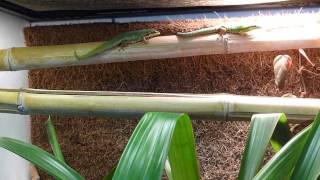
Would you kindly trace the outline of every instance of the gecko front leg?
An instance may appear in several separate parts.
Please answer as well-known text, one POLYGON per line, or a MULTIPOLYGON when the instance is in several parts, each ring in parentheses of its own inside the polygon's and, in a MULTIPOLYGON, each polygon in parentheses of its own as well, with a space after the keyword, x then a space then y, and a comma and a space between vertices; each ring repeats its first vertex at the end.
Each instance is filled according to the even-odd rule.
POLYGON ((119 45, 119 51, 125 51, 125 48, 129 46, 127 45, 131 44, 127 41, 122 41, 119 45))
POLYGON ((217 30, 217 34, 220 36, 216 39, 222 41, 224 40, 224 36, 227 32, 227 28, 223 26, 219 27, 217 30))

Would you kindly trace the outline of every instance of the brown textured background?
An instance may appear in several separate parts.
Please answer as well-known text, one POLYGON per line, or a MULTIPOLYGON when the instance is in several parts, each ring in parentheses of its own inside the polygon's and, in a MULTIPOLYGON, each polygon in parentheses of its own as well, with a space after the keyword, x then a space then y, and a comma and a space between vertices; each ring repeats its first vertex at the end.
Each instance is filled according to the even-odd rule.
POLYGON ((124 9, 128 9, 157 8, 166 8, 189 7, 204 7, 208 6, 219 7, 229 6, 233 7, 242 5, 252 7, 252 5, 265 5, 265 7, 277 7, 300 6, 317 5, 318 2, 315 0, 307 0, 303 1, 299 0, 283 0, 279 1, 273 0, 253 0, 249 1, 243 0, 232 1, 218 0, 199 0, 195 1, 191 0, 134 0, 114 0, 112 1, 100 0, 43 0, 39 1, 29 0, 6 0, 8 1, 33 10, 38 11, 70 10, 107 10, 124 9))
MULTIPOLYGON (((248 95, 257 95, 278 96, 290 92, 299 96, 300 81, 295 69, 288 78, 287 86, 282 92, 275 89, 272 67, 273 58, 279 54, 288 54, 293 58, 295 68, 297 68, 298 56, 298 50, 289 50, 291 51, 246 53, 225 55, 215 55, 170 59, 83 66, 37 70, 32 70, 29 74, 31 88, 55 89, 133 91, 185 93, 230 93, 248 95)), ((78 171, 88 179, 101 179, 115 164, 119 158, 138 120, 101 118, 53 117, 66 162, 78 171)), ((248 127, 248 122, 219 122, 198 120, 193 122, 202 179, 236 179, 248 127)), ((212 24, 212 22, 205 20, 195 21, 162 22, 144 23, 118 24, 94 24, 59 26, 41 27, 29 27, 25 29, 26 45, 33 46, 63 44, 104 40, 117 33, 125 31, 150 27, 159 29, 164 35, 173 34, 177 31, 194 29, 212 24)), ((32 143, 50 151, 44 126, 45 116, 32 116, 32 143)), ((319 76, 304 74, 311 97, 319 97, 319 76)), ((319 66, 319 53, 318 49, 306 50, 310 58, 319 66)), ((312 68, 305 64, 308 68, 317 74, 317 69, 312 68)), ((47 175, 41 172, 42 179, 48 179, 47 175)))

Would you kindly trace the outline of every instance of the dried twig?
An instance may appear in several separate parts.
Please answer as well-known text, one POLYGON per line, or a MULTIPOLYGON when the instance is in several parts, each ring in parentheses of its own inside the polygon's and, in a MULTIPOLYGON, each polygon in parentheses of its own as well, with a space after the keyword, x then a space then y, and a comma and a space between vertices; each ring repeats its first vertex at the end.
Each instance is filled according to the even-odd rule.
POLYGON ((303 76, 303 72, 302 71, 303 67, 301 61, 301 56, 300 54, 302 53, 299 53, 299 68, 298 72, 300 76, 300 83, 301 81, 300 88, 300 97, 305 97, 305 96, 307 93, 307 91, 305 83, 303 76), (303 91, 301 85, 301 83, 303 87, 303 91))
MULTIPOLYGON (((305 57, 309 63, 310 65, 311 63, 311 66, 315 67, 315 65, 309 58, 303 49, 300 48, 298 51, 299 51, 299 53, 305 57)), ((300 56, 299 57, 300 59, 300 56)))
POLYGON ((300 70, 302 74, 302 71, 309 73, 315 76, 320 76, 320 74, 318 74, 307 69, 305 69, 302 65, 302 68, 300 70))

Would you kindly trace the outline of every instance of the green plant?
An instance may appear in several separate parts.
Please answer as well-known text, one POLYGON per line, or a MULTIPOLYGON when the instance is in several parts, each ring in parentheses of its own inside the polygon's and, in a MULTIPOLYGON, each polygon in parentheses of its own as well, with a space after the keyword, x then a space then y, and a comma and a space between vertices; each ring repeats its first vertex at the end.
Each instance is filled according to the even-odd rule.
POLYGON ((29 144, 10 138, 4 137, 0 137, 0 147, 4 148, 20 156, 29 161, 50 175, 58 179, 62 179, 75 180, 84 179, 81 175, 66 164, 66 163, 62 162, 47 152, 33 145, 29 144))
POLYGON ((306 179, 310 180, 317 179, 320 172, 320 145, 319 141, 320 135, 320 115, 319 113, 315 118, 313 123, 295 136, 290 139, 291 134, 289 132, 286 118, 284 114, 261 114, 253 116, 251 122, 247 142, 241 164, 239 175, 239 179, 271 180, 278 179, 306 179), (277 153, 261 168, 260 168, 270 137, 273 148, 277 153))
POLYGON ((46 124, 46 128, 49 141, 49 142, 51 146, 51 150, 52 148, 53 153, 57 159, 63 162, 65 162, 62 151, 61 150, 59 142, 58 144, 58 139, 56 133, 56 131, 53 124, 51 120, 51 119, 50 115, 49 117, 45 124, 46 124))
MULTIPOLYGON (((108 175, 103 179, 160 179, 165 168, 168 178, 177 180, 184 179, 199 179, 199 172, 195 149, 195 145, 191 123, 189 118, 186 114, 166 113, 146 113, 139 122, 124 151, 116 168, 108 175)), ((28 160, 49 174, 58 179, 85 179, 65 163, 58 143, 53 125, 49 117, 46 124, 50 141, 55 157, 35 146, 16 140, 4 137, 0 137, 0 146, 28 160)))
MULTIPOLYGON (((188 179, 192 180, 200 179, 198 166, 196 158, 195 147, 192 128, 189 117, 183 114, 167 113, 146 113, 141 119, 129 141, 117 165, 104 178, 104 180, 113 179, 160 179, 165 169, 167 175, 170 180, 188 179)), ((317 179, 320 171, 320 143, 318 143, 320 136, 320 113, 316 116, 313 124, 309 126, 295 136, 291 134, 285 114, 277 113, 275 114, 259 114, 252 116, 246 145, 242 160, 238 179, 272 180, 277 179, 317 179), (277 153, 261 168, 263 157, 269 142, 277 153)), ((12 139, 4 137, 0 137, 0 146, 19 155, 33 163, 49 174, 58 179, 82 179, 84 178, 66 164, 59 156, 63 158, 52 123, 49 118, 47 124, 50 142, 52 145, 55 157, 37 147, 12 139)))

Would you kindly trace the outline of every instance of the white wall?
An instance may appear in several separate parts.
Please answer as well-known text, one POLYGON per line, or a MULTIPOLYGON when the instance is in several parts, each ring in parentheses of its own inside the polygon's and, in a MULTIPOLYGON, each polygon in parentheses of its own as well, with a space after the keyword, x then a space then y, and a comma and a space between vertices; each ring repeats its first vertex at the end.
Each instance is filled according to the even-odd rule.
MULTIPOLYGON (((28 22, 17 17, 0 12, 0 49, 14 47, 24 46, 24 42, 23 29, 28 23, 28 22)), ((29 163, 23 159, 3 149, 0 149, 0 180, 25 180, 29 179, 29 163)), ((30 141, 30 116, 25 116, 10 114, 0 114, 0 136, 4 136, 19 139, 25 141, 30 141)), ((0 72, 0 88, 19 88, 28 86, 27 71, 21 71, 17 72, 0 72)))

